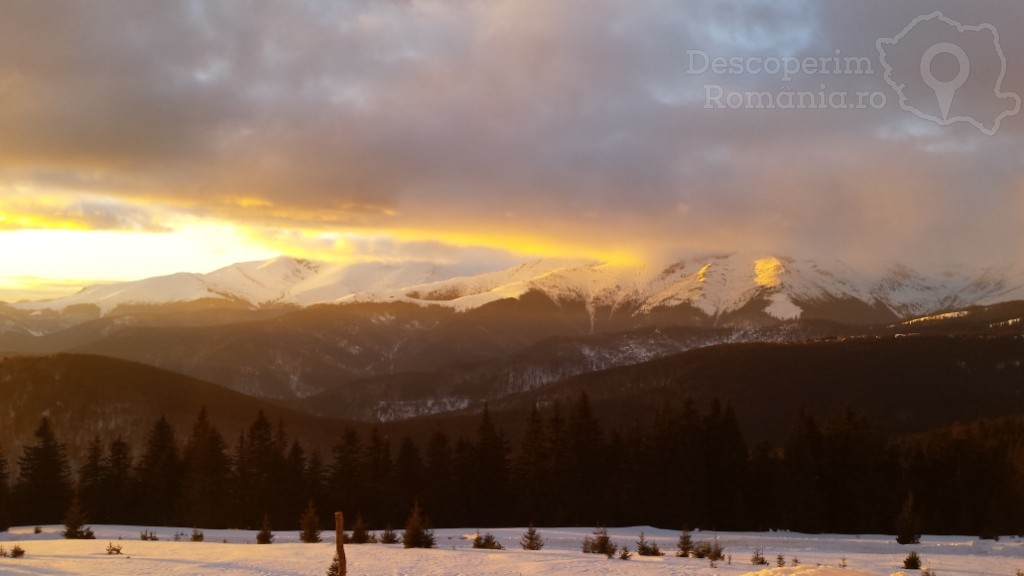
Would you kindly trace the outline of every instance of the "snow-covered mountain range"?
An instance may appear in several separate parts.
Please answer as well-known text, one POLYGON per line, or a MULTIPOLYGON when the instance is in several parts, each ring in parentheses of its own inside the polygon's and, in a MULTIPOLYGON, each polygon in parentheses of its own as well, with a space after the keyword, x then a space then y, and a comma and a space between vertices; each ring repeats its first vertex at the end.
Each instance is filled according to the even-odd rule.
POLYGON ((228 301, 256 308, 283 304, 303 306, 324 303, 400 301, 444 306, 467 311, 505 298, 518 298, 537 291, 557 302, 582 301, 590 309, 628 310, 630 314, 643 314, 659 309, 687 306, 713 319, 751 307, 779 320, 804 317, 807 311, 831 303, 854 303, 867 309, 889 311, 893 317, 907 319, 968 306, 1024 299, 1024 271, 1015 266, 923 275, 904 265, 891 266, 878 275, 864 274, 837 262, 825 266, 813 261, 779 257, 732 254, 685 259, 666 265, 619 265, 559 260, 540 260, 473 275, 458 275, 458 269, 427 262, 331 264, 287 257, 232 265, 207 274, 182 273, 136 281, 90 286, 71 296, 55 300, 17 303, 12 306, 25 311, 63 310, 76 305, 96 305, 104 315, 128 305, 157 305, 206 299, 228 301))
POLYGON ((1024 308, 1024 273, 1015 266, 927 275, 896 265, 872 276, 837 263, 733 254, 691 258, 664 265, 630 265, 544 260, 473 274, 461 273, 467 268, 421 263, 326 264, 283 257, 229 266, 208 274, 180 274, 116 284, 97 285, 60 300, 0 304, 0 356, 74 353, 125 360, 183 374, 251 396, 285 400, 316 414, 354 419, 389 420, 449 411, 535 390, 589 373, 638 364, 701 348, 752 342, 855 341, 901 335, 1019 335, 1024 308))

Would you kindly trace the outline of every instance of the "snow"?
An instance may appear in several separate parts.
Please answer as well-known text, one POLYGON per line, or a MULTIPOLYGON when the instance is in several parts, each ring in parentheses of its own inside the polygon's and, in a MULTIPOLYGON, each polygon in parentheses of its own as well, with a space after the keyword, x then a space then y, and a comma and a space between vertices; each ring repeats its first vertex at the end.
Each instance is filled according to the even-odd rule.
POLYGON ((129 282, 90 286, 71 296, 54 300, 17 303, 15 307, 24 310, 62 310, 75 304, 97 304, 104 315, 121 305, 188 302, 206 298, 241 301, 255 307, 270 303, 298 304, 304 306, 331 301, 358 293, 388 291, 412 284, 434 281, 455 276, 456 272, 429 262, 327 264, 284 257, 269 260, 236 264, 206 274, 182 273, 129 282))
MULTIPOLYGON (((668 554, 664 557, 634 557, 628 561, 581 553, 580 545, 590 528, 538 528, 547 545, 540 551, 522 551, 517 544, 524 528, 489 530, 507 550, 472 550, 470 540, 476 529, 437 529, 437 548, 429 550, 405 550, 399 545, 346 545, 349 574, 364 576, 496 576, 653 575, 862 576, 887 576, 901 573, 902 560, 912 548, 920 554, 926 567, 943 576, 1008 576, 1024 566, 1024 546, 1016 537, 997 542, 967 537, 925 537, 919 546, 899 546, 892 536, 808 535, 784 532, 754 533, 727 533, 693 532, 694 541, 717 537, 733 560, 711 567, 709 561, 672 556, 679 532, 648 527, 609 528, 613 542, 634 549, 640 531, 668 554), (771 567, 751 566, 749 559, 756 546, 762 546, 771 567), (776 555, 782 553, 788 565, 783 568, 774 567, 776 555), (800 559, 800 566, 789 565, 795 556, 800 559)), ((155 528, 159 541, 140 541, 139 534, 144 528, 128 526, 93 526, 97 540, 69 541, 59 537, 60 526, 46 526, 38 536, 28 527, 13 528, 9 533, 0 533, 0 544, 9 550, 16 543, 27 551, 21 559, 0 558, 0 573, 10 575, 150 576, 221 575, 307 576, 324 575, 333 555, 333 543, 299 544, 297 532, 277 532, 274 545, 255 545, 255 531, 205 530, 205 542, 189 542, 190 528, 155 528), (106 555, 107 543, 122 545, 122 555, 106 555), (182 533, 182 542, 173 542, 174 533, 182 533)), ((328 541, 333 535, 325 530, 323 535, 328 541)))
POLYGON ((749 573, 750 576, 787 576, 791 575, 808 576, 870 576, 871 573, 855 570, 850 570, 837 567, 825 566, 810 566, 803 565, 794 567, 784 567, 768 568, 754 572, 749 573))
POLYGON ((1020 318, 1008 319, 1010 320, 989 324, 989 328, 1006 327, 1011 327, 1021 323, 1024 319, 1020 318))
POLYGON ((954 311, 952 312, 942 313, 908 320, 902 323, 904 325, 910 325, 935 321, 952 319, 964 317, 968 315, 969 311, 954 311))
POLYGON ((270 260, 237 264, 206 274, 184 273, 129 282, 91 286, 74 295, 51 301, 28 302, 12 305, 23 310, 63 309, 74 304, 97 304, 105 314, 123 304, 158 304, 210 298, 244 302, 254 307, 275 303, 307 305, 334 302, 411 302, 423 305, 443 305, 463 311, 502 299, 518 298, 531 291, 541 291, 556 301, 582 300, 592 312, 603 305, 616 309, 628 303, 643 312, 660 307, 691 305, 713 318, 740 309, 756 297, 771 301, 766 313, 781 319, 798 318, 802 311, 797 303, 855 299, 869 304, 882 303, 903 318, 914 318, 967 306, 1024 298, 1024 273, 1019 266, 961 270, 926 276, 906 266, 894 265, 876 275, 854 271, 840 262, 821 263, 766 255, 736 253, 689 258, 666 264, 605 264, 588 261, 542 259, 499 270, 472 270, 460 265, 443 266, 430 262, 365 262, 334 264, 281 257, 270 260))
POLYGON ((771 303, 765 308, 765 312, 774 317, 783 320, 787 320, 796 319, 800 317, 803 311, 800 307, 793 303, 787 295, 782 293, 776 293, 771 295, 769 299, 771 303))

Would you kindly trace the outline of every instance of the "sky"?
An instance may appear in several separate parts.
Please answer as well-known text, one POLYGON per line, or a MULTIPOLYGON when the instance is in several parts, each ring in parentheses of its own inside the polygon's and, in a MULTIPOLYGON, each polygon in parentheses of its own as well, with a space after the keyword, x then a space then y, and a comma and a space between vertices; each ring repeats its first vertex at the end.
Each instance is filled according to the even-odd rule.
POLYGON ((95 282, 133 279, 181 271, 206 272, 231 263, 287 255, 333 261, 410 260, 505 265, 537 257, 586 258, 610 262, 661 262, 698 254, 744 252, 832 260, 869 268, 903 262, 922 269, 1000 264, 1024 256, 1024 114, 1018 112, 1024 88, 1024 5, 1018 1, 858 1, 478 0, 167 2, 11 1, 3 1, 0 34, 0 301, 56 296, 95 282))

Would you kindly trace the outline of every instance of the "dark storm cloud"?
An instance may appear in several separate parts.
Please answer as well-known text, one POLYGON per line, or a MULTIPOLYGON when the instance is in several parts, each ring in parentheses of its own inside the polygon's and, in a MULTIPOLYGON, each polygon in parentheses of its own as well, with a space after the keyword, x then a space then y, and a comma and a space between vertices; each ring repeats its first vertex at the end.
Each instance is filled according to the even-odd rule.
POLYGON ((0 169, 6 180, 43 188, 56 174, 72 188, 131 202, 172 204, 199 215, 285 228, 453 230, 482 235, 491 228, 573 245, 621 246, 662 256, 709 250, 759 250, 863 260, 971 259, 1024 248, 1018 236, 1024 204, 1020 115, 1007 118, 996 136, 985 136, 966 123, 941 127, 901 110, 880 69, 875 40, 896 35, 915 17, 939 9, 963 23, 994 23, 1009 61, 1003 89, 1024 93, 1024 19, 1019 2, 748 2, 486 2, 12 3, 0 21, 0 169), (825 77, 807 74, 788 81, 766 74, 688 74, 688 50, 729 58, 867 56, 875 67, 871 75, 825 77), (888 98, 884 108, 859 110, 706 110, 706 84, 732 91, 817 91, 823 82, 830 91, 881 92, 888 98))

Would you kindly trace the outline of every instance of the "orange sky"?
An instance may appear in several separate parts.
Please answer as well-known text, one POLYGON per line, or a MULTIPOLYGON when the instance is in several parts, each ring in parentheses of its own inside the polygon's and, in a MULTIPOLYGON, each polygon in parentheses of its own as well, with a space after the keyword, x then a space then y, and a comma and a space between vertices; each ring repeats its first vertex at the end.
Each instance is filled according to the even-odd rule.
MULTIPOLYGON (((993 136, 964 121, 944 126, 903 110, 883 75, 876 40, 895 36, 916 17, 937 9, 962 23, 996 25, 1007 64, 1004 79, 984 42, 963 40, 975 66, 952 106, 956 114, 987 118, 1012 101, 997 94, 1024 94, 1024 4, 903 1, 765 3, 760 0, 662 2, 519 2, 454 3, 438 0, 402 2, 268 3, 247 11, 219 3, 15 3, 0 22, 0 301, 59 295, 93 282, 131 279, 183 271, 206 272, 232 263, 284 254, 326 260, 420 260, 485 263, 495 267, 538 256, 630 262, 732 250, 836 260, 867 266, 901 261, 924 267, 1020 258, 1024 253, 1024 114, 1006 116, 993 136), (872 73, 853 76, 723 74, 686 70, 693 49, 715 56, 751 58, 818 57, 839 53, 871 59, 872 73), (708 84, 730 91, 864 91, 884 95, 885 107, 863 110, 713 109, 705 100, 708 84)), ((917 42, 927 44, 945 32, 936 29, 917 42)))

